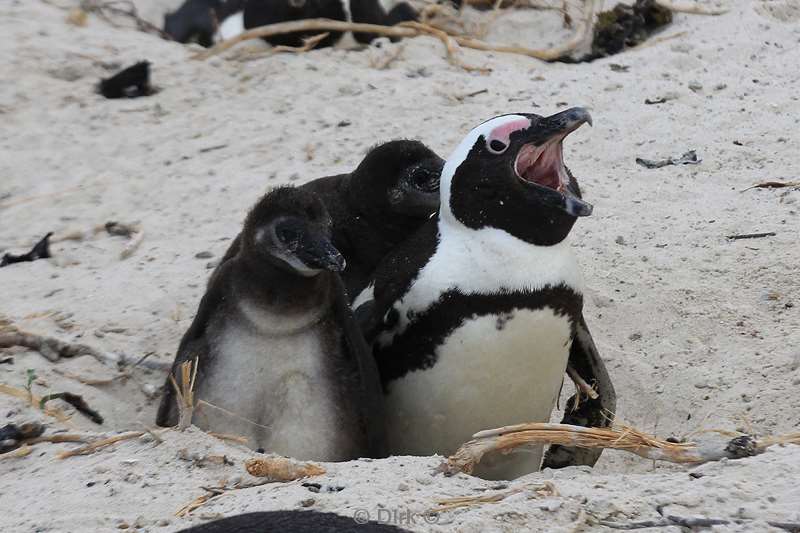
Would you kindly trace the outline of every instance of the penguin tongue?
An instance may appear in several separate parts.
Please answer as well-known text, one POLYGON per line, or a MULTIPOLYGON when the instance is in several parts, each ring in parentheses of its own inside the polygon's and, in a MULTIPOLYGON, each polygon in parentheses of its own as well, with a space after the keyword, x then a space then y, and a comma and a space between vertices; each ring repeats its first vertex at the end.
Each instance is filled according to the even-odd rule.
POLYGON ((525 181, 537 184, 555 190, 560 191, 566 185, 565 181, 566 175, 564 171, 562 149, 562 138, 539 146, 531 144, 525 145, 521 148, 516 160, 515 169, 518 176, 525 181))

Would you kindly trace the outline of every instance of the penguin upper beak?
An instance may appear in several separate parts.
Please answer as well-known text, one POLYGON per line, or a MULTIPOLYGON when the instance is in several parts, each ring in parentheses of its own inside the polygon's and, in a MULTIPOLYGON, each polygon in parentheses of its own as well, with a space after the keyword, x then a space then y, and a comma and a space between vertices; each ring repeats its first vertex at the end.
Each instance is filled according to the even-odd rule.
POLYGON ((571 216, 589 216, 593 209, 592 205, 582 200, 573 188, 572 183, 573 179, 563 162, 563 139, 585 123, 592 124, 592 117, 585 108, 575 107, 540 120, 531 127, 531 141, 520 148, 514 164, 514 170, 520 180, 537 189, 539 199, 564 211, 571 216))
POLYGON ((308 267, 312 269, 325 270, 336 272, 340 272, 344 270, 346 266, 345 259, 338 250, 327 237, 307 238, 296 251, 295 253, 300 260, 308 267))

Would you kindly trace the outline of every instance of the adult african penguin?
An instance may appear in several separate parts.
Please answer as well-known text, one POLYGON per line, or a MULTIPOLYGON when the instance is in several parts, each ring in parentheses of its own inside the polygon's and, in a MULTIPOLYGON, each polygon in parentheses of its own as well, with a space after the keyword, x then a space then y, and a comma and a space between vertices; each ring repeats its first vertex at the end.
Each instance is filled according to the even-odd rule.
MULTIPOLYGON (((504 115, 492 119, 471 130, 446 161, 440 180, 441 203, 439 213, 389 255, 376 270, 374 286, 359 312, 368 341, 372 343, 385 392, 389 449, 392 454, 450 454, 479 430, 526 422, 548 421, 557 398, 568 360, 595 364, 599 359, 582 315, 582 276, 567 238, 577 217, 590 215, 593 207, 581 199, 577 182, 562 162, 563 138, 591 119, 586 109, 573 108, 546 118, 533 114, 504 115)), ((476 473, 486 478, 510 479, 539 469, 542 449, 483 460, 476 473)), ((573 455, 561 459, 593 462, 597 457, 573 455)))
POLYGON ((184 43, 195 41, 202 46, 209 47, 214 44, 214 37, 221 23, 234 14, 241 11, 244 7, 246 0, 186 0, 176 11, 165 14, 164 19, 164 32, 177 42, 184 43))
MULTIPOLYGON (((377 265, 393 248, 415 233, 439 207, 439 178, 444 162, 441 158, 421 142, 412 140, 393 140, 373 147, 353 172, 315 179, 299 187, 317 195, 325 205, 332 218, 333 244, 348 261, 342 277, 351 301, 366 287, 377 265)), ((221 262, 236 254, 240 245, 238 236, 230 246, 221 262)))
MULTIPOLYGON (((351 313, 338 273, 346 263, 331 241, 331 219, 318 197, 303 190, 283 186, 268 193, 252 208, 245 221, 237 253, 220 266, 214 274, 191 325, 181 341, 173 367, 173 374, 179 376, 178 368, 183 362, 197 360, 194 423, 203 430, 246 436, 250 447, 307 460, 338 461, 385 454, 381 392, 375 363, 351 313)), ((178 421, 175 393, 168 378, 157 416, 157 425, 170 427, 178 421)))
MULTIPOLYGON (((321 18, 391 26, 402 22, 418 20, 419 14, 408 2, 401 1, 390 7, 378 0, 314 0, 247 0, 245 4, 238 12, 230 14, 227 19, 221 22, 219 34, 221 39, 229 39, 246 30, 265 25, 306 19, 321 18)), ((318 30, 263 37, 268 44, 288 46, 303 46, 303 39, 319 34, 318 30)), ((328 36, 317 43, 316 48, 332 46, 343 36, 342 32, 330 31, 328 36)), ((378 36, 374 34, 356 32, 353 36, 358 43, 367 44, 378 36)))

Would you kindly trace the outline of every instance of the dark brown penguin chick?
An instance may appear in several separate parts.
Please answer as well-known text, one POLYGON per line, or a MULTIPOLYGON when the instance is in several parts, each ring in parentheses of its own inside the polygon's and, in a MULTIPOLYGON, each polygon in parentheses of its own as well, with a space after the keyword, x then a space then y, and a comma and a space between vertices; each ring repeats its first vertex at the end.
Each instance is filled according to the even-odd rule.
MULTIPOLYGON (((331 241, 331 219, 320 199, 307 191, 283 186, 264 196, 247 215, 236 252, 213 274, 193 322, 182 340, 172 369, 175 375, 182 362, 197 360, 198 370, 195 386, 196 407, 193 422, 203 430, 246 436, 250 447, 306 460, 339 461, 383 454, 383 433, 380 392, 375 364, 352 317, 338 273, 345 267, 345 260, 331 241)), ((178 416, 173 387, 168 379, 157 417, 158 426, 175 425, 178 416)))

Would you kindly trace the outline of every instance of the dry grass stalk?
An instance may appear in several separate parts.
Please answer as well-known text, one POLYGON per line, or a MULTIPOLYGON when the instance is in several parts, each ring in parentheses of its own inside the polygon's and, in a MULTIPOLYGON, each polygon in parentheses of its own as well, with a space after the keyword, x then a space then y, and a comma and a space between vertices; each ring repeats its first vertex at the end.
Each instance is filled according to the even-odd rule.
POLYGON ((227 434, 220 433, 214 432, 208 432, 207 434, 213 437, 224 441, 228 441, 235 442, 240 444, 247 445, 249 441, 248 437, 243 436, 227 434))
POLYGON ((466 71, 471 72, 480 72, 487 73, 492 71, 488 68, 471 66, 460 60, 458 56, 459 50, 458 38, 452 36, 443 30, 423 23, 412 21, 399 24, 397 26, 410 28, 419 32, 419 34, 426 34, 437 38, 444 44, 447 54, 447 58, 450 63, 461 68, 466 71))
POLYGON ((178 510, 175 514, 176 517, 185 517, 191 514, 195 510, 201 507, 210 501, 226 493, 230 489, 222 488, 218 489, 206 488, 206 490, 211 491, 207 494, 202 495, 193 500, 178 510))
POLYGON ((443 30, 421 23, 405 23, 394 26, 354 23, 325 19, 309 19, 273 24, 251 29, 193 56, 194 59, 205 59, 221 53, 242 42, 253 39, 303 31, 328 31, 372 33, 384 36, 400 38, 409 38, 427 34, 439 38, 446 45, 449 59, 459 66, 465 66, 458 60, 453 58, 457 45, 483 51, 517 54, 547 61, 551 61, 561 58, 574 50, 591 37, 594 24, 594 17, 600 0, 587 0, 585 21, 581 30, 565 44, 554 48, 539 50, 518 46, 498 45, 467 37, 451 35, 443 30))
POLYGON ((23 444, 22 446, 12 451, 6 453, 0 454, 0 460, 8 459, 13 458, 20 458, 29 455, 32 451, 31 447, 27 444, 23 444))
POLYGON ((91 454, 100 449, 119 442, 140 437, 146 433, 145 431, 134 431, 94 441, 85 446, 71 450, 63 452, 57 455, 56 458, 62 460, 74 456, 91 454))
POLYGON ((120 379, 129 377, 127 373, 122 373, 110 378, 100 378, 102 379, 84 377, 64 370, 54 366, 52 370, 57 374, 61 375, 67 378, 75 380, 83 384, 91 386, 97 386, 108 385, 120 379))
POLYGON ((675 4, 669 0, 656 0, 656 3, 667 9, 674 12, 699 15, 718 16, 729 12, 729 9, 725 8, 717 8, 703 7, 696 4, 684 5, 686 4, 675 4))
POLYGON ((548 497, 558 495, 558 491, 551 482, 546 481, 540 485, 528 485, 519 487, 489 495, 459 497, 457 498, 441 499, 436 501, 437 506, 428 511, 429 514, 434 514, 459 508, 490 503, 496 503, 503 500, 509 496, 523 492, 532 492, 532 497, 548 497))
POLYGON ((73 434, 62 433, 60 434, 47 435, 23 440, 24 444, 28 444, 49 443, 86 442, 92 441, 93 436, 89 435, 73 434))
POLYGON ((638 50, 659 44, 667 41, 686 36, 690 32, 686 31, 682 31, 674 34, 669 35, 650 38, 643 42, 635 46, 630 48, 630 50, 638 50))
POLYGON ((206 487, 202 487, 208 494, 201 495, 179 509, 175 514, 178 518, 187 516, 197 509, 209 502, 231 491, 257 487, 270 482, 270 480, 253 483, 240 483, 233 486, 206 487))
MULTIPOLYGON (((28 390, 3 384, 0 384, 0 393, 10 396, 22 399, 30 403, 31 406, 38 410, 40 407, 41 397, 31 393, 28 390)), ((45 405, 43 412, 48 415, 62 422, 66 422, 70 420, 70 417, 66 415, 63 411, 57 408, 45 405)))
POLYGON ((756 184, 741 191, 744 192, 752 189, 769 188, 775 188, 796 187, 800 187, 800 181, 790 181, 786 182, 772 181, 768 181, 756 184))
POLYGON ((507 453, 518 447, 533 444, 557 444, 582 448, 604 448, 626 451, 647 459, 689 464, 698 464, 728 458, 736 458, 755 455, 776 444, 800 444, 800 433, 776 437, 767 437, 759 440, 743 435, 730 440, 724 446, 712 447, 701 447, 689 442, 676 443, 657 438, 626 426, 607 428, 588 428, 574 425, 543 423, 529 423, 478 432, 454 454, 448 458, 442 469, 448 473, 464 472, 470 474, 486 453, 495 452, 507 453))
POLYGON ((320 466, 313 463, 303 462, 299 462, 289 458, 279 457, 262 457, 257 458, 252 458, 245 461, 245 467, 248 473, 255 477, 265 477, 272 481, 285 482, 293 481, 299 479, 321 475, 326 473, 326 470, 320 466))
POLYGON ((179 412, 178 430, 182 431, 189 427, 191 424, 195 406, 194 395, 194 390, 198 367, 198 357, 192 361, 186 361, 182 363, 180 367, 181 375, 181 382, 180 387, 176 381, 174 374, 170 374, 170 380, 176 393, 176 400, 179 412))
POLYGON ((124 260, 132 256, 140 246, 142 244, 144 237, 144 230, 139 230, 131 236, 130 242, 128 242, 120 253, 119 259, 124 260))

